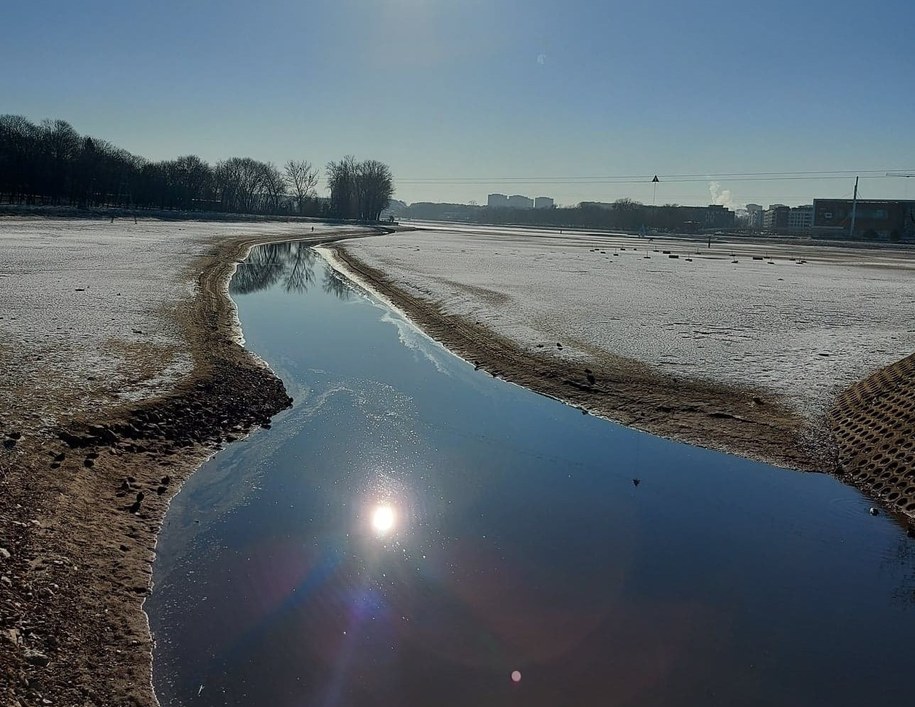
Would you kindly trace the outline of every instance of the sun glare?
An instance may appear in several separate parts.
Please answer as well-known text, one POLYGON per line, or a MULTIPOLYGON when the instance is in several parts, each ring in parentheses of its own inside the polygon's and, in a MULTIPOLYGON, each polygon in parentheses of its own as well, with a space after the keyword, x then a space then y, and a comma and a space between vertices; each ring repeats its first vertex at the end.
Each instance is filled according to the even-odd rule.
POLYGON ((380 535, 384 535, 390 532, 396 524, 396 514, 394 509, 388 505, 379 505, 374 508, 371 518, 371 524, 376 533, 380 535))

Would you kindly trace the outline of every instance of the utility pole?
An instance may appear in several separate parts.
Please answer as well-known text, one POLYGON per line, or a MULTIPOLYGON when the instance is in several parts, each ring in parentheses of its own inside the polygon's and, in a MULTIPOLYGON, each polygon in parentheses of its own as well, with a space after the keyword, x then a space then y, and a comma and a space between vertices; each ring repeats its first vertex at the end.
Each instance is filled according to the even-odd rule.
POLYGON ((856 217, 857 198, 858 192, 858 183, 859 177, 856 176, 853 199, 851 218, 850 233, 849 235, 853 240, 854 236, 854 232, 856 217))

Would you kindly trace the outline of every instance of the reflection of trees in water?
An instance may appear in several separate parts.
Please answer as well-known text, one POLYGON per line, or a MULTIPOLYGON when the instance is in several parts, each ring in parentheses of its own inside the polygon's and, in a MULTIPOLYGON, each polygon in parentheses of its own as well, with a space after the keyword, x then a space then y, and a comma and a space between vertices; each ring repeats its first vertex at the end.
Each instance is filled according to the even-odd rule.
POLYGON ((352 292, 348 284, 337 272, 330 268, 326 268, 322 288, 325 293, 332 294, 343 300, 348 300, 352 292))
POLYGON ((313 285, 315 281, 314 270, 314 264, 316 260, 316 255, 313 249, 298 243, 274 244, 279 247, 287 247, 285 260, 286 268, 283 285, 285 291, 303 293, 308 291, 309 286, 313 285))
MULTIPOLYGON (((317 282, 314 271, 317 255, 313 249, 303 243, 293 242, 258 245, 253 248, 245 262, 239 265, 238 269, 230 284, 230 293, 235 294, 250 294, 273 286, 280 282, 286 292, 305 293, 317 282)), ((347 283, 328 267, 325 271, 322 288, 325 292, 346 299, 350 293, 347 283)))
POLYGON ((284 268, 278 249, 270 246, 255 246, 250 252, 245 262, 239 265, 235 274, 230 283, 229 291, 233 294, 249 294, 272 286, 280 277, 284 268))

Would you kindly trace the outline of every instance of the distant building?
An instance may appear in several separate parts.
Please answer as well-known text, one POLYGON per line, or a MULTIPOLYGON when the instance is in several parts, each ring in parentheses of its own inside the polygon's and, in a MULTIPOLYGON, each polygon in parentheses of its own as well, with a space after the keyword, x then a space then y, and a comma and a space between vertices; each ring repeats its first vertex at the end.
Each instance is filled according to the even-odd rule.
POLYGON ((508 198, 505 194, 494 193, 488 195, 487 202, 487 206, 494 208, 506 208, 508 205, 508 198))
POLYGON ((748 222, 747 227, 754 230, 758 230, 763 228, 763 220, 764 210, 762 206, 758 204, 747 204, 746 206, 748 222))
POLYGON ((534 203, 534 208, 539 209, 546 209, 553 208, 554 204, 554 200, 549 197, 540 196, 535 198, 534 203))
POLYGON ((788 229, 788 215, 791 209, 787 205, 779 204, 773 204, 768 207, 763 216, 763 229, 769 232, 776 232, 788 229))
POLYGON ((813 217, 814 213, 812 205, 804 205, 791 208, 788 213, 787 229, 791 231, 809 231, 813 225, 813 217))
POLYGON ((849 199, 815 199, 813 205, 813 229, 824 234, 831 232, 836 236, 897 240, 915 239, 915 200, 858 200, 855 210, 854 234, 851 234, 852 211, 853 201, 849 199))
POLYGON ((508 198, 508 208, 529 209, 533 208, 534 203, 531 198, 521 195, 513 195, 508 198))

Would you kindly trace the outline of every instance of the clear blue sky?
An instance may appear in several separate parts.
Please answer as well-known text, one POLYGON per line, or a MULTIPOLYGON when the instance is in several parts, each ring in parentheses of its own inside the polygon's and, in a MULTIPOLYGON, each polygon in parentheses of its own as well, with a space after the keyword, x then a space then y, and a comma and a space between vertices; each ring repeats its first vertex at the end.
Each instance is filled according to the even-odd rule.
MULTIPOLYGON (((194 152, 211 161, 240 154, 280 163, 293 156, 322 165, 347 153, 389 162, 398 180, 396 196, 405 200, 484 201, 488 191, 551 195, 563 203, 630 196, 650 203, 650 184, 416 183, 422 178, 569 177, 620 175, 902 169, 915 170, 915 2, 908 0, 635 1, 529 0, 119 0, 30 0, 7 3, 0 16, 0 112, 69 120, 76 128, 156 160, 194 152)), ((736 203, 807 202, 814 197, 850 195, 853 181, 739 181, 716 178, 736 203)), ((709 203, 708 181, 659 184, 656 202, 709 203)), ((915 179, 863 179, 864 197, 915 196, 915 179)))

